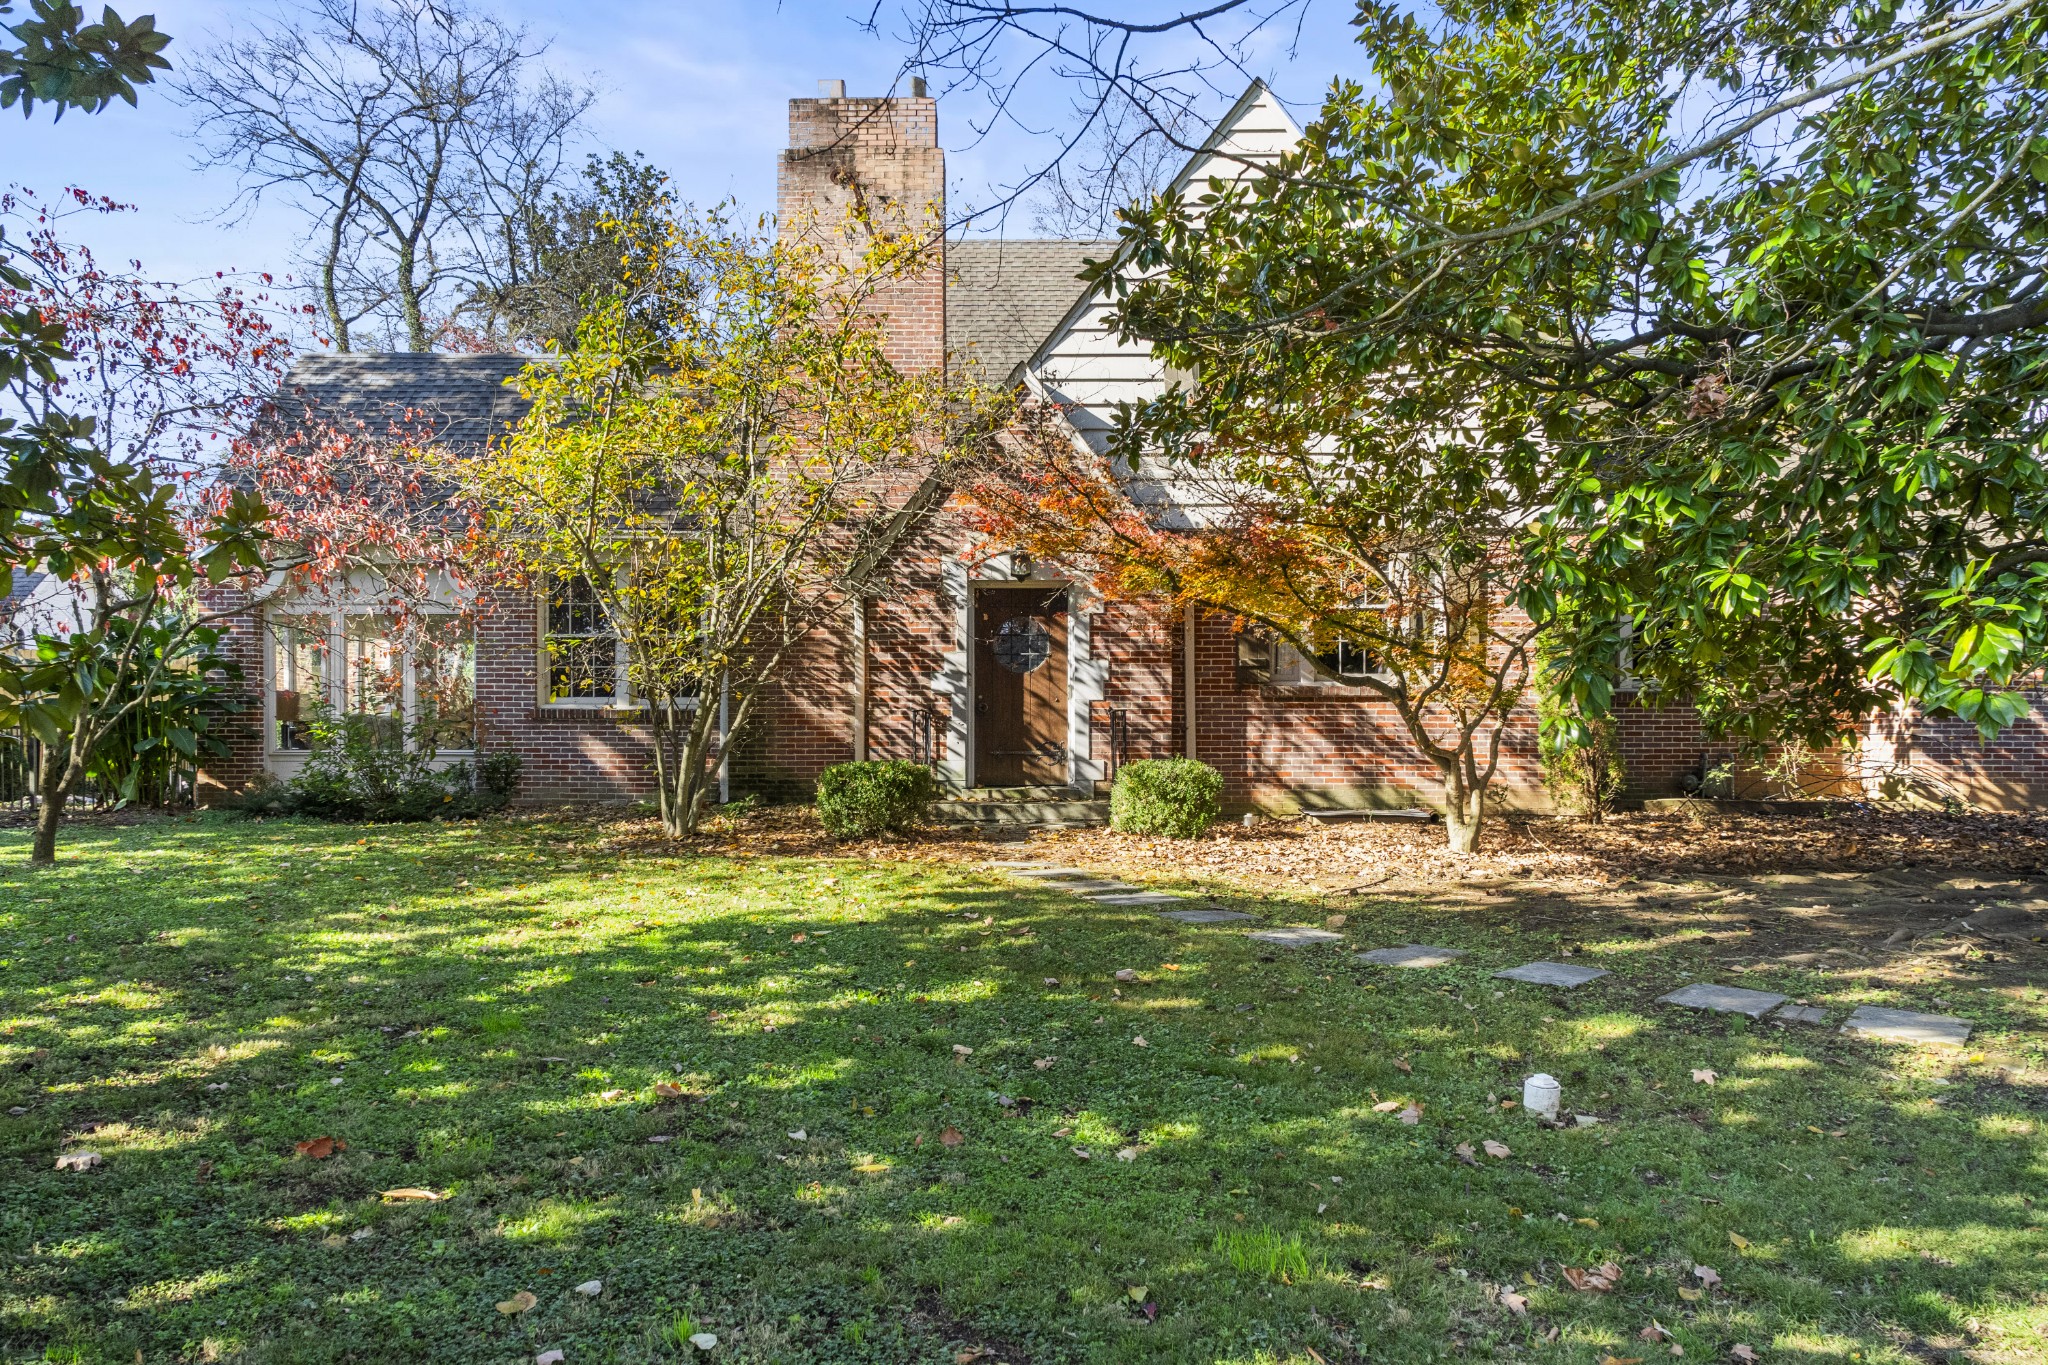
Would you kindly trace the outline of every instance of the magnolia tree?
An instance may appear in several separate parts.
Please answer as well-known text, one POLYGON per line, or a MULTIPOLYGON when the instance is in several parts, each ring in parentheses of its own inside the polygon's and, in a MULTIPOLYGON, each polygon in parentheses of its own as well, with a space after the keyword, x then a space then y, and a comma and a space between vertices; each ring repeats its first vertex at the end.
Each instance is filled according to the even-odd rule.
MULTIPOLYGON (((63 241, 50 206, 0 197, 0 215, 29 225, 0 288, 0 312, 30 321, 46 347, 5 373, 7 417, 0 422, 10 462, 0 523, 0 583, 22 572, 44 572, 65 586, 45 626, 23 648, 0 656, 0 720, 23 726, 40 741, 38 820, 30 859, 51 862, 62 820, 102 741, 150 699, 170 672, 205 675, 227 667, 214 653, 218 619, 196 606, 197 587, 261 569, 271 535, 262 501, 248 488, 196 494, 197 480, 218 461, 223 432, 251 421, 280 378, 288 350, 261 315, 261 301, 224 282, 192 293, 99 267, 89 251, 63 241)), ((201 741, 195 725, 180 723, 156 738, 191 760, 201 741)), ((118 206, 74 192, 73 208, 107 213, 118 206)))
POLYGON ((1477 846, 1489 786, 1499 771, 1510 718, 1530 683, 1535 626, 1510 604, 1525 581, 1524 565, 1508 547, 1537 514, 1534 453, 1490 485, 1475 478, 1476 461, 1455 430, 1430 443, 1401 442, 1354 414, 1376 410, 1375 391, 1334 368, 1279 399, 1248 406, 1219 405, 1199 440, 1184 440, 1167 424, 1121 432, 1120 444, 1148 452, 1131 460, 1078 442, 1062 410, 1041 405, 1019 415, 994 459, 978 468, 973 497, 982 534, 1090 575, 1107 595, 1204 604, 1233 613, 1253 650, 1284 642, 1321 678, 1379 699, 1395 711, 1410 741, 1441 775, 1450 845, 1465 853, 1477 846))
POLYGON ((1496 586, 1547 630, 1565 717, 1606 713, 1625 669, 1663 697, 1697 703, 1709 729, 1762 745, 1838 741, 1875 707, 1914 705, 1963 717, 1992 737, 2026 710, 2020 692, 2048 655, 2048 62, 2048 7, 2034 0, 1926 6, 1615 0, 1559 8, 1486 0, 1422 18, 1379 0, 1358 7, 1372 83, 1340 82, 1296 150, 1254 181, 1156 199, 1128 214, 1116 325, 1202 380, 1126 422, 1127 452, 1160 446, 1273 490, 1290 520, 1316 520, 1320 505, 1371 508, 1368 525, 1518 563, 1496 586), (1295 424, 1302 471, 1273 483, 1264 423, 1295 424), (1446 513, 1489 540, 1441 539, 1446 513))
POLYGON ((587 590, 625 651, 631 694, 652 728, 661 817, 671 835, 693 831, 715 777, 716 755, 729 752, 791 654, 826 622, 843 622, 852 602, 892 592, 900 571, 896 554, 945 499, 955 464, 994 422, 994 399, 937 368, 912 372, 890 363, 883 310, 891 290, 939 268, 932 233, 880 230, 858 215, 825 235, 748 231, 719 216, 672 216, 662 204, 621 239, 655 245, 628 272, 627 287, 598 302, 579 327, 575 347, 527 367, 520 387, 533 406, 518 428, 479 457, 445 461, 440 468, 482 511, 488 539, 520 585, 587 590))

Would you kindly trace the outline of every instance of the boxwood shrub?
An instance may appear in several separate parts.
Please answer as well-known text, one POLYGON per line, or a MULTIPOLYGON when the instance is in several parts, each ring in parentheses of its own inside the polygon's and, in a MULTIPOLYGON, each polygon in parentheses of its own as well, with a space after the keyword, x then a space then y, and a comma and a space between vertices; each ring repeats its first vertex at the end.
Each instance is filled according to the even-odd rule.
POLYGON ((1138 760, 1121 768, 1116 775, 1110 801, 1112 827, 1119 832, 1189 838, 1200 836, 1219 816, 1223 778, 1217 770, 1200 761, 1184 758, 1138 760))
POLYGON ((846 762, 824 769, 817 782, 816 811, 826 830, 836 838, 854 838, 907 829, 928 818, 936 796, 936 781, 929 767, 907 760, 846 762))

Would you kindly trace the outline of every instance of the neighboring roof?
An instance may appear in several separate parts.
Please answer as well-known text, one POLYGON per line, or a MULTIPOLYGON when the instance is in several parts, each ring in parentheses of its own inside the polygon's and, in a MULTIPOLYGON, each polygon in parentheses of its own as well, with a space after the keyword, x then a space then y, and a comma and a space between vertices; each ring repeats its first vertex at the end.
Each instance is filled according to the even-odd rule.
POLYGON ((1048 239, 963 239, 947 243, 945 313, 948 352, 960 360, 978 362, 984 381, 1000 383, 1012 379, 1019 365, 1033 354, 1085 292, 1078 276, 1086 259, 1105 259, 1115 250, 1116 242, 1048 239))
POLYGON ((283 388, 280 404, 288 410, 303 404, 309 414, 331 422, 360 423, 374 431, 398 422, 409 429, 422 429, 439 444, 452 447, 479 446, 523 415, 528 405, 506 381, 519 373, 534 358, 515 354, 454 354, 395 352, 320 353, 302 356, 294 363, 283 388))

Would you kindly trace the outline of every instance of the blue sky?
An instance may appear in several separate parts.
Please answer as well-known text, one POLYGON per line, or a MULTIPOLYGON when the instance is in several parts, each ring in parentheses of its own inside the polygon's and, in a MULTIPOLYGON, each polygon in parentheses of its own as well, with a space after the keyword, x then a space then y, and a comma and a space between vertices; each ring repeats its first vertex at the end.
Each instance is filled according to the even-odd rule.
MULTIPOLYGON (((883 93, 899 68, 903 50, 890 34, 864 34, 855 21, 872 0, 498 0, 496 11, 551 39, 557 69, 585 77, 602 91, 590 124, 595 146, 641 151, 671 174, 683 196, 701 204, 732 197, 751 210, 772 208, 775 156, 785 142, 787 99, 814 94, 818 78, 844 78, 850 94, 883 93)), ((0 124, 0 184, 21 184, 48 196, 71 184, 136 205, 140 212, 71 226, 106 259, 137 259, 156 278, 185 279, 220 270, 287 272, 302 223, 287 212, 269 209, 232 226, 213 217, 235 192, 231 173, 194 170, 185 114, 158 90, 144 90, 139 110, 119 105, 96 117, 69 115, 53 128, 45 114, 25 125, 12 110, 0 124)), ((963 94, 941 104, 941 130, 956 198, 985 204, 1026 159, 1043 159, 1051 132, 1062 125, 1071 91, 1053 80, 1028 86, 1014 122, 978 138, 970 124, 987 116, 980 98, 963 94)), ((1260 36, 1249 73, 1267 78, 1302 120, 1311 115, 1333 75, 1358 73, 1362 64, 1347 24, 1349 0, 1313 0, 1299 43, 1292 25, 1260 36)), ((156 0, 158 26, 173 35, 172 60, 259 7, 222 0, 156 0)), ((1110 12, 1142 16, 1171 7, 1168 0, 1098 0, 1110 12)), ((1029 212, 1011 218, 1010 235, 1030 235, 1029 212)))

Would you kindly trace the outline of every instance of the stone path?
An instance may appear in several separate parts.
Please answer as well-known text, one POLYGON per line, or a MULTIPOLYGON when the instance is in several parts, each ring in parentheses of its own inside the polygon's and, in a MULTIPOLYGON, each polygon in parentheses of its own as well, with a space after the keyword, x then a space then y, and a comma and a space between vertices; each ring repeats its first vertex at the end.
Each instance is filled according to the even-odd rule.
POLYGON ((1540 961, 1493 973, 1495 977, 1528 983, 1571 989, 1610 974, 1607 970, 1540 961))
POLYGON ((1358 954, 1359 960, 1382 965, 1407 968, 1425 968, 1449 965, 1466 955, 1466 950, 1460 950, 1412 944, 1404 947, 1377 949, 1358 954))
POLYGON ((1862 1006, 1853 1011, 1843 1027, 1843 1033, 1894 1041, 1960 1046, 1970 1035, 1973 1025, 1961 1018, 1870 1006, 1862 1006))
MULTIPOLYGON (((1160 917, 1186 924, 1220 924, 1255 920, 1258 916, 1219 907, 1190 904, 1194 898, 1154 891, 1099 877, 1086 869, 1048 866, 1034 861, 998 861, 985 864, 986 868, 1037 881, 1105 905, 1124 907, 1176 905, 1184 908, 1162 911, 1160 917)), ((1774 1021, 1822 1025, 1827 1013, 1819 1007, 1790 1004, 1783 994, 1697 981, 1658 997, 1657 1003, 1760 1019, 1775 1010, 1774 1021)), ((1962 1018, 1862 1005, 1850 1014, 1841 1031, 1858 1036, 1913 1043, 1960 1045, 1968 1040, 1974 1025, 1962 1018)), ((1574 988, 1612 974, 1604 969, 1540 960, 1493 973, 1496 978, 1566 989, 1574 988)), ((1356 959, 1375 965, 1416 969, 1447 966, 1468 955, 1467 950, 1412 944, 1360 952, 1356 959)), ((1292 948, 1343 942, 1343 934, 1324 929, 1287 926, 1247 932, 1246 937, 1263 943, 1292 948)))
POLYGON ((1343 937, 1340 933, 1315 928, 1287 927, 1248 933, 1247 938, 1286 947, 1299 947, 1322 943, 1341 942, 1343 937))
POLYGON ((1753 1019, 1759 1018, 1788 999, 1785 995, 1757 990, 1701 982, 1688 985, 1658 998, 1657 1003, 1716 1012, 1738 1013, 1753 1019))

